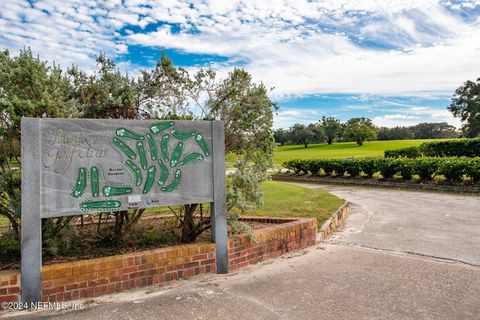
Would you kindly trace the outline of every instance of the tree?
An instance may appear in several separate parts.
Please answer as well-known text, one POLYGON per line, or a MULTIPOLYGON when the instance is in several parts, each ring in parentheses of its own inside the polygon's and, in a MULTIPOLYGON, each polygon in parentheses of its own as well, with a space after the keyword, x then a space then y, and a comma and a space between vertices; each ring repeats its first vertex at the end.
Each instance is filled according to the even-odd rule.
POLYGON ((288 132, 285 130, 281 128, 280 129, 274 130, 273 133, 274 138, 275 142, 281 145, 282 146, 286 145, 285 144, 288 140, 288 132))
POLYGON ((413 130, 411 127, 405 127, 397 126, 392 128, 382 127, 377 129, 377 139, 380 140, 397 140, 414 139, 414 135, 413 130))
MULTIPOLYGON (((239 213, 262 204, 262 189, 261 182, 267 179, 266 171, 272 165, 274 142, 272 131, 273 112, 277 107, 268 97, 268 89, 262 84, 254 84, 249 73, 241 69, 235 69, 224 79, 218 79, 212 68, 201 69, 192 75, 182 68, 175 67, 164 53, 154 69, 143 71, 141 77, 136 80, 120 72, 113 62, 101 53, 97 59, 98 70, 88 75, 75 66, 68 69, 66 74, 53 63, 50 67, 47 62, 34 57, 29 49, 23 49, 17 57, 10 57, 8 50, 0 53, 0 215, 8 217, 18 241, 20 222, 20 170, 16 166, 20 165, 20 120, 22 116, 37 117, 86 117, 90 118, 167 119, 184 119, 223 120, 225 125, 225 152, 237 154, 236 172, 227 178, 227 202, 233 228, 245 229, 235 218, 239 213)), ((210 226, 209 215, 203 216, 202 204, 192 204, 179 207, 175 212, 179 214, 179 226, 182 242, 191 242, 210 226), (194 214, 199 211, 202 218, 198 222, 194 214)), ((115 219, 112 233, 106 233, 106 240, 119 240, 139 219, 144 212, 140 210, 113 212, 115 219)), ((74 217, 44 219, 44 234, 52 240, 59 235, 74 217)))
POLYGON ((322 143, 324 139, 324 131, 322 127, 317 123, 310 123, 307 127, 313 134, 312 143, 322 143))
POLYGON ((0 214, 8 219, 14 231, 18 237, 20 230, 19 226, 21 197, 20 186, 20 123, 21 117, 56 117, 71 114, 71 103, 68 96, 70 88, 69 81, 57 65, 47 66, 46 62, 34 57, 30 49, 22 49, 17 57, 11 57, 8 49, 0 53, 0 186, 0 214))
POLYGON ((376 133, 375 128, 370 119, 361 117, 363 118, 353 118, 347 121, 345 128, 344 137, 356 141, 359 146, 362 146, 365 140, 370 139, 376 139, 376 133))
MULTIPOLYGON (((237 222, 238 213, 262 204, 263 196, 261 182, 267 179, 266 171, 272 165, 274 142, 271 127, 273 123, 273 112, 277 107, 268 97, 268 91, 263 84, 254 84, 249 73, 241 69, 235 69, 224 79, 218 80, 212 68, 202 69, 191 75, 182 68, 175 67, 167 56, 163 54, 155 69, 143 72, 139 82, 142 107, 149 111, 149 117, 159 117, 177 119, 218 119, 224 121, 225 131, 225 153, 235 153, 237 159, 235 172, 227 176, 227 203, 232 227, 244 229, 245 225, 237 222)), ((172 208, 180 221, 182 242, 192 242, 205 230, 211 226, 208 215, 201 219, 194 219, 194 212, 202 206, 195 204, 172 208)))
POLYGON ((138 119, 146 117, 146 112, 140 109, 140 97, 138 88, 136 82, 129 78, 128 74, 122 74, 113 61, 109 59, 102 52, 96 59, 98 70, 89 76, 84 72, 79 70, 75 65, 69 68, 67 72, 71 79, 73 86, 70 95, 77 105, 81 117, 90 118, 138 119))
POLYGON ((410 128, 413 132, 415 139, 431 139, 450 138, 454 138, 458 137, 458 135, 455 127, 445 122, 440 123, 421 123, 410 128))
POLYGON ((325 139, 328 144, 332 144, 337 137, 341 136, 342 126, 341 122, 337 119, 333 117, 327 117, 323 116, 320 125, 323 131, 325 139))
POLYGON ((455 117, 459 117, 463 123, 462 130, 465 136, 471 138, 480 136, 480 77, 475 81, 467 81, 461 86, 457 88, 448 109, 455 117))
POLYGON ((314 134, 311 129, 302 124, 295 124, 290 128, 289 132, 291 139, 292 143, 295 144, 303 144, 306 149, 311 142, 312 143, 315 135, 314 134))

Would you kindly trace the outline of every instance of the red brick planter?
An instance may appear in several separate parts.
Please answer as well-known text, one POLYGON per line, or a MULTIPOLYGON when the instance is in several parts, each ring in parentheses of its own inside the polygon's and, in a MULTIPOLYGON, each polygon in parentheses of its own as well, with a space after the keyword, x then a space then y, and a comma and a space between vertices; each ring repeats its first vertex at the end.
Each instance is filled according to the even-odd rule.
MULTIPOLYGON (((43 266, 42 271, 42 301, 64 301, 96 296, 165 282, 178 279, 186 279, 196 275, 215 271, 215 245, 211 243, 194 243, 101 258, 54 264, 43 266)), ((247 220, 272 223, 271 227, 253 231, 258 243, 253 242, 245 235, 229 237, 229 253, 230 271, 239 268, 281 255, 287 252, 316 244, 316 219, 289 218, 248 217, 247 220)), ((20 275, 18 271, 1 271, 0 276, 0 302, 7 302, 18 301, 20 290, 20 275)))

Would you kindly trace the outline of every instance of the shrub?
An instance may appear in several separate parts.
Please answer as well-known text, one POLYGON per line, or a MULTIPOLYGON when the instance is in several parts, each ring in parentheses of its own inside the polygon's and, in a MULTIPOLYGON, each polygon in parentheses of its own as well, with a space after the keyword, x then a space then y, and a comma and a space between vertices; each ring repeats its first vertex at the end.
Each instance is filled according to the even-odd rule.
POLYGON ((355 177, 361 176, 360 175, 362 171, 362 160, 353 159, 353 160, 346 161, 345 164, 346 170, 350 176, 355 177))
POLYGON ((417 158, 421 156, 422 155, 419 148, 417 147, 406 147, 408 148, 404 148, 389 150, 385 150, 384 155, 385 158, 399 158, 403 157, 408 158, 417 158))
POLYGON ((403 179, 407 180, 411 180, 413 175, 413 171, 414 165, 416 161, 411 159, 402 158, 397 160, 398 171, 401 175, 403 179))
POLYGON ((343 177, 347 171, 347 163, 352 160, 334 160, 333 163, 334 169, 336 176, 343 177))
POLYGON ((424 143, 420 146, 420 151, 424 156, 431 157, 480 157, 480 137, 475 139, 458 139, 454 140, 440 141, 424 143))
POLYGON ((325 174, 325 175, 330 176, 332 175, 336 168, 335 160, 320 160, 320 164, 325 174))
POLYGON ((466 175, 474 181, 472 182, 480 182, 480 157, 476 157, 478 158, 468 159, 468 164, 465 170, 466 175))
POLYGON ((418 174, 421 179, 427 181, 427 180, 431 180, 437 172, 438 171, 438 167, 439 159, 433 158, 418 158, 420 159, 416 159, 413 163, 413 174, 418 174))
POLYGON ((320 160, 305 160, 305 168, 313 175, 318 175, 320 170, 322 167, 322 161, 320 160))
POLYGON ((386 159, 381 159, 377 162, 378 170, 385 179, 393 178, 393 177, 400 169, 399 163, 397 159, 393 159, 385 158, 386 159))
POLYGON ((384 151, 384 158, 399 158, 403 157, 408 158, 418 158, 422 156, 427 157, 480 157, 480 138, 473 139, 460 139, 441 141, 426 142, 417 147, 412 147, 389 150, 384 151))
POLYGON ((463 177, 467 170, 469 164, 468 159, 464 158, 449 158, 447 159, 443 159, 439 163, 438 173, 444 175, 447 181, 455 183, 461 181, 463 177))
POLYGON ((293 170, 296 174, 300 174, 298 173, 302 172, 306 174, 308 173, 308 171, 305 165, 305 160, 295 159, 283 163, 283 166, 288 169, 291 170, 293 170))
POLYGON ((378 169, 377 164, 379 160, 377 159, 362 159, 360 165, 361 169, 365 175, 366 174, 370 179, 372 177, 374 173, 378 171, 378 169))
POLYGON ((393 178, 399 172, 404 180, 411 180, 414 174, 419 175, 422 180, 430 180, 437 175, 444 175, 449 182, 461 182, 465 176, 476 182, 480 182, 480 157, 476 158, 458 157, 450 157, 448 158, 422 158, 410 159, 406 158, 360 159, 352 159, 330 160, 321 159, 317 160, 294 160, 283 163, 285 167, 298 173, 303 172, 307 174, 318 175, 322 169, 326 175, 341 177, 347 172, 354 177, 358 177, 362 171, 371 178, 375 172, 380 172, 385 179, 393 178))

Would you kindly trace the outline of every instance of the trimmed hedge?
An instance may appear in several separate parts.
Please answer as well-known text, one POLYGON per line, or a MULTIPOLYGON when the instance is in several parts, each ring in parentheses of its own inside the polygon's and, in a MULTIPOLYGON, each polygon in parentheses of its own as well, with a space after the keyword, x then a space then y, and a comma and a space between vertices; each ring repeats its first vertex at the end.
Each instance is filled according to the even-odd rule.
POLYGON ((384 153, 384 157, 387 158, 402 158, 400 157, 409 158, 418 158, 422 156, 421 152, 419 147, 405 147, 407 148, 402 148, 390 150, 385 150, 384 153))
POLYGON ((363 174, 371 177, 377 172, 387 179, 399 175, 405 180, 411 180, 414 175, 418 175, 420 179, 426 181, 431 180, 438 175, 443 175, 448 182, 457 183, 469 179, 475 182, 480 182, 480 158, 457 157, 443 158, 418 158, 414 159, 402 158, 388 158, 348 159, 326 160, 322 159, 314 160, 293 160, 285 162, 283 166, 297 173, 302 172, 306 174, 318 175, 323 174, 328 176, 343 177, 347 174, 353 177, 357 177, 363 174))
POLYGON ((430 142, 426 142, 417 147, 412 147, 389 150, 384 151, 385 158, 399 158, 403 157, 408 158, 417 158, 422 156, 427 157, 480 157, 480 138, 476 138, 474 139, 459 139, 443 141, 430 142))

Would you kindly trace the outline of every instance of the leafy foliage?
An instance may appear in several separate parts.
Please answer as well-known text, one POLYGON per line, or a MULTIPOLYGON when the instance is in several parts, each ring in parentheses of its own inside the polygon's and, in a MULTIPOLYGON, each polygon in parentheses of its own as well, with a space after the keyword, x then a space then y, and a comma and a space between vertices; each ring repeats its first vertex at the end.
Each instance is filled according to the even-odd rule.
POLYGON ((402 157, 409 158, 417 158, 422 156, 422 155, 419 148, 417 147, 406 147, 408 148, 404 148, 389 150, 385 150, 384 154, 385 158, 398 158, 402 157))
POLYGON ((463 124, 462 130, 465 136, 465 137, 472 138, 480 136, 480 77, 475 81, 467 81, 456 90, 448 109, 455 117, 459 117, 463 124))
POLYGON ((327 143, 327 144, 331 144, 338 138, 342 135, 342 131, 343 127, 340 121, 340 120, 337 119, 333 117, 327 117, 323 116, 320 123, 320 127, 323 131, 325 139, 327 143))
MULTIPOLYGON (((78 117, 95 118, 212 120, 217 119, 223 120, 225 125, 226 153, 232 152, 237 154, 236 172, 227 178, 227 193, 228 207, 232 213, 254 208, 262 203, 262 181, 266 180, 266 170, 271 166, 274 143, 271 127, 276 106, 268 97, 268 91, 263 84, 253 83, 250 75, 242 69, 235 69, 224 79, 218 79, 214 71, 209 68, 190 73, 179 67, 175 67, 164 53, 154 69, 142 71, 140 79, 134 79, 120 72, 114 62, 101 53, 97 59, 98 69, 90 73, 84 72, 74 65, 63 72, 57 65, 48 63, 33 55, 30 49, 23 49, 18 56, 11 56, 8 51, 0 52, 0 215, 7 217, 14 231, 15 241, 19 242, 21 193, 20 186, 20 117, 78 117)), ((44 219, 42 226, 44 237, 44 250, 51 255, 67 250, 74 250, 73 245, 76 235, 70 228, 73 217, 66 218, 44 219)), ((171 209, 178 214, 181 242, 193 242, 201 233, 210 227, 209 214, 203 215, 203 208, 199 203, 171 209), (200 211, 201 219, 193 219, 200 211)), ((144 213, 144 209, 113 212, 109 215, 115 218, 111 228, 103 229, 101 237, 109 242, 121 242, 123 238, 132 228, 144 213)))
POLYGON ((350 139, 356 142, 359 146, 363 145, 364 141, 370 139, 372 140, 376 138, 376 133, 375 128, 371 120, 366 118, 353 118, 347 121, 343 135, 346 139, 350 139))
POLYGON ((383 178, 390 179, 400 175, 403 180, 412 180, 416 174, 424 181, 432 180, 436 176, 443 175, 449 183, 459 183, 468 179, 474 182, 480 182, 480 158, 453 157, 447 158, 423 158, 410 159, 406 158, 360 159, 342 159, 330 160, 320 159, 286 161, 283 166, 298 173, 302 172, 305 174, 320 175, 322 171, 326 176, 333 176, 334 171, 336 177, 343 177, 346 172, 352 177, 358 177, 362 173, 371 178, 376 173, 381 174, 383 178))
POLYGON ((415 158, 423 156, 428 157, 480 157, 480 138, 475 139, 459 139, 442 141, 428 142, 422 144, 418 147, 412 147, 389 150, 384 151, 385 158, 397 158, 402 157, 411 158, 415 158))

